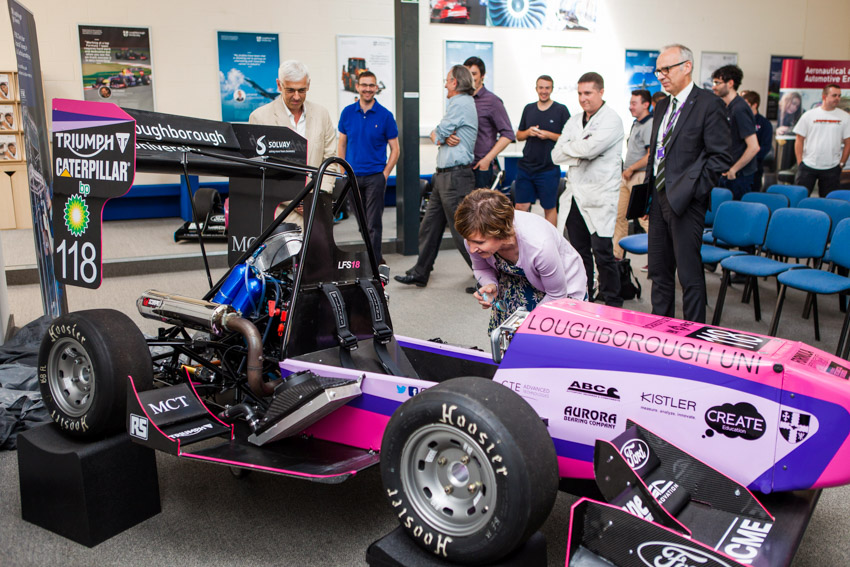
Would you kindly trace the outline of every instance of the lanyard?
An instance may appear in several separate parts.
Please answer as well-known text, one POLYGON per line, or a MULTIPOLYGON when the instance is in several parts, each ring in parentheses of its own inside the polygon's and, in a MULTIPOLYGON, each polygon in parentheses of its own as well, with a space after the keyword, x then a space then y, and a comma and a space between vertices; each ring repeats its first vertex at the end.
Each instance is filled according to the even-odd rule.
POLYGON ((662 138, 662 144, 664 144, 674 124, 684 105, 682 103, 678 108, 674 114, 670 118, 667 124, 664 132, 662 138))

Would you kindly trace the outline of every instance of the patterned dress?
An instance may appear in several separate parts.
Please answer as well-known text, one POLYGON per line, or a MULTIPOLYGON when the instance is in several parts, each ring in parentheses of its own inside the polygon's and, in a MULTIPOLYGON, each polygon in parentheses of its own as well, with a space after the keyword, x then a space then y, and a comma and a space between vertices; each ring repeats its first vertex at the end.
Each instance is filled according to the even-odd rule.
POLYGON ((498 276, 498 295, 496 299, 500 301, 500 305, 504 309, 497 309, 495 300, 492 310, 488 331, 489 333, 504 322, 516 309, 521 308, 531 311, 540 303, 545 295, 543 291, 538 290, 532 286, 521 268, 505 259, 498 254, 494 254, 495 266, 498 276))

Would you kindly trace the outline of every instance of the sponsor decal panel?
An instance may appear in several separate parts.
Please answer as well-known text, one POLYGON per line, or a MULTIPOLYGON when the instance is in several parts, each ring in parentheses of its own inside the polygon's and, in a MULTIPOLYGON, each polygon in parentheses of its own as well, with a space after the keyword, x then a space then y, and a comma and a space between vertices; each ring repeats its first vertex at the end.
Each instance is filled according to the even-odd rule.
POLYGON ((535 384, 530 384, 522 382, 509 380, 502 380, 501 384, 516 392, 522 396, 527 398, 538 399, 549 399, 551 392, 549 388, 543 385, 535 384))
POLYGON ((622 506, 623 510, 635 516, 649 521, 653 521, 653 517, 649 509, 643 502, 639 495, 634 495, 626 504, 622 506))
POLYGON ((213 428, 212 424, 207 423, 200 426, 195 427, 176 433, 170 435, 171 438, 180 438, 193 436, 198 434, 202 432, 213 428))
POLYGON ((755 440, 760 438, 764 435, 766 428, 765 419, 751 403, 741 402, 733 405, 728 403, 712 407, 705 414, 705 422, 711 429, 706 432, 706 436, 712 436, 715 431, 727 437, 732 438, 740 437, 747 440, 755 440))
POLYGON ((688 419, 695 420, 696 402, 691 400, 672 395, 643 391, 640 398, 641 408, 646 411, 672 416, 676 416, 688 419))
POLYGON ((649 488, 653 497, 662 505, 679 489, 679 485, 675 482, 662 479, 663 480, 657 480, 649 484, 649 488))
POLYGON ((749 334, 716 327, 704 326, 687 335, 687 336, 716 344, 753 351, 758 351, 768 343, 769 339, 749 334))

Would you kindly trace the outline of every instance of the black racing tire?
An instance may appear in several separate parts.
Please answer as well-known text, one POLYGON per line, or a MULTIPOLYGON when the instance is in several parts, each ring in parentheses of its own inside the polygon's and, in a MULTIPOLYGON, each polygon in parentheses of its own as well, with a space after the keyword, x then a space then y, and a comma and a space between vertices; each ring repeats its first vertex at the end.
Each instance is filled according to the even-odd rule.
POLYGON ((418 545, 441 558, 457 563, 482 564, 495 562, 520 546, 541 527, 554 506, 559 480, 556 451, 546 427, 532 407, 513 391, 488 379, 467 377, 449 380, 418 394, 399 407, 389 421, 382 440, 381 457, 381 474, 387 497, 402 526, 418 545))
POLYGON ((216 210, 221 208, 221 195, 216 189, 207 187, 201 187, 195 193, 193 197, 193 201, 195 217, 196 222, 200 223, 206 221, 208 215, 216 210))
POLYGON ((153 376, 151 357, 145 338, 133 322, 123 313, 108 309, 96 309, 61 315, 52 322, 41 342, 38 360, 39 385, 45 407, 55 423, 67 434, 76 437, 93 439, 125 428, 128 375, 133 378, 137 391, 149 390, 152 386, 153 376))

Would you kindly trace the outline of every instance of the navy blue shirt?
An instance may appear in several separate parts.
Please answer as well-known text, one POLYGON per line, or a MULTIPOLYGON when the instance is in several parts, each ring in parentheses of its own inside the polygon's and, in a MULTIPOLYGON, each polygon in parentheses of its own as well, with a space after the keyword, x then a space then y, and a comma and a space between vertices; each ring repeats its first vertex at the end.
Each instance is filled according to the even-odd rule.
POLYGON ((756 157, 757 162, 762 162, 772 149, 773 135, 773 128, 771 122, 762 115, 757 113, 754 117, 755 121, 757 138, 759 143, 760 149, 756 157))
MULTIPOLYGON (((726 108, 727 119, 730 125, 732 142, 730 152, 732 156, 733 164, 741 157, 746 149, 746 144, 745 139, 751 135, 756 134, 755 121, 754 116, 750 107, 742 97, 736 96, 726 108)), ((755 173, 757 166, 756 160, 754 157, 750 162, 743 167, 739 172, 743 175, 755 173)))
POLYGON ((341 114, 338 127, 339 132, 347 136, 346 154, 345 159, 351 164, 356 176, 366 176, 383 172, 387 162, 387 144, 389 140, 398 138, 398 128, 392 113, 375 100, 373 106, 364 113, 358 101, 344 108, 341 114))
MULTIPOLYGON (((518 130, 526 130, 533 126, 537 126, 541 129, 559 134, 563 131, 564 126, 571 116, 566 106, 560 103, 553 101, 552 105, 545 112, 538 109, 537 102, 527 104, 523 111, 518 130)), ((522 158, 518 163, 518 167, 529 173, 538 173, 559 167, 551 160, 551 153, 556 143, 554 140, 542 139, 535 136, 529 136, 525 141, 522 158)))

